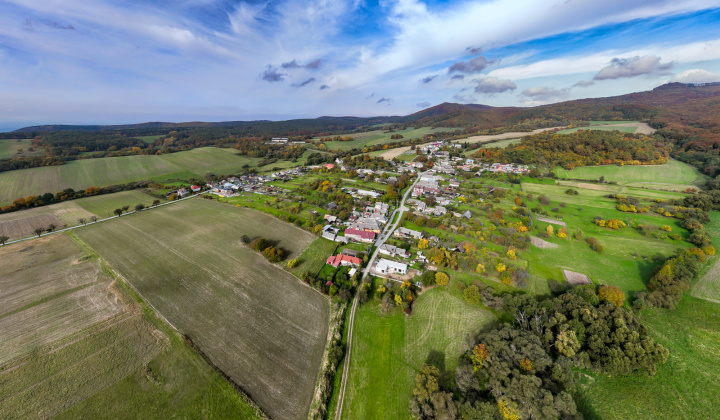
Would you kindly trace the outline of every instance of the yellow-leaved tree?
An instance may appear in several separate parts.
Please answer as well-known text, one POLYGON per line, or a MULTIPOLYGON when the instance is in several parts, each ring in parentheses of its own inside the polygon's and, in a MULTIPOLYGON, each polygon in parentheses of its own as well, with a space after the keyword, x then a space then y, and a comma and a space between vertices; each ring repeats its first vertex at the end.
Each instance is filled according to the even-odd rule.
POLYGON ((418 248, 423 250, 428 248, 429 243, 427 239, 420 239, 418 242, 418 248))
POLYGON ((625 300, 625 296, 623 292, 616 286, 611 285, 609 286, 600 286, 598 292, 598 298, 602 301, 608 301, 614 304, 619 307, 623 305, 625 300))
POLYGON ((550 235, 552 235, 554 231, 554 229, 552 225, 548 225, 546 229, 547 233, 550 235))
POLYGON ((446 286, 449 282, 449 278, 447 274, 440 272, 439 272, 435 274, 435 279, 437 284, 441 286, 446 286))

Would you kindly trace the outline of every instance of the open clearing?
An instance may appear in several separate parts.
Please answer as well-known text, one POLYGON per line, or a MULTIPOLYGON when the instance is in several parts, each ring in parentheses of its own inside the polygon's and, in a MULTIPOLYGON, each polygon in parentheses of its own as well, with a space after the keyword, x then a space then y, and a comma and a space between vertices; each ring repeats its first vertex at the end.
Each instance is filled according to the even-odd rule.
POLYGON ((16 157, 42 156, 45 152, 42 150, 27 151, 31 146, 31 139, 2 139, 0 142, 0 159, 6 159, 16 157), (18 153, 18 149, 22 149, 23 153, 18 153))
MULTIPOLYGON (((237 155, 237 151, 233 149, 209 148, 210 147, 156 156, 142 155, 79 160, 70 162, 64 165, 17 170, 0 173, 0 204, 8 203, 20 197, 43 194, 47 192, 55 193, 67 188, 82 189, 92 186, 103 186, 150 179, 161 181, 170 178, 185 178, 194 177, 203 179, 207 172, 226 174, 240 172, 245 163, 255 168, 260 159, 237 155)), ((258 170, 301 165, 302 161, 297 162, 279 161, 258 170)), ((306 151, 306 155, 312 152, 306 151)))
POLYGON ((411 316, 407 317, 400 309, 396 308, 388 315, 381 314, 378 301, 370 302, 358 308, 355 321, 352 355, 346 393, 342 415, 343 419, 410 419, 409 403, 415 383, 415 377, 432 352, 441 358, 448 376, 453 377, 459 355, 467 349, 466 337, 476 334, 483 325, 495 318, 490 312, 471 306, 439 289, 431 289, 419 296, 411 316))
POLYGON ((705 181, 706 177, 702 175, 694 168, 680 161, 670 159, 667 164, 659 165, 641 165, 633 166, 629 165, 623 166, 611 165, 579 167, 569 171, 559 167, 555 170, 558 178, 586 179, 595 180, 603 176, 606 181, 614 181, 621 185, 632 187, 639 187, 678 190, 690 188, 696 188, 705 181))
POLYGON ((636 122, 612 121, 602 122, 604 121, 598 121, 596 122, 592 122, 590 126, 572 128, 559 131, 559 134, 569 134, 581 130, 589 130, 618 131, 630 133, 637 133, 651 135, 656 131, 646 123, 636 122))
MULTIPOLYGON (((714 264, 712 264, 691 289, 690 294, 695 297, 717 303, 720 303, 720 256, 710 257, 715 259, 714 264)), ((712 239, 716 249, 720 249, 720 212, 710 212, 711 223, 705 224, 705 228, 712 239)))
MULTIPOLYGON (((343 151, 355 148, 362 148, 366 146, 371 146, 381 144, 397 142, 410 139, 421 138, 427 134, 431 134, 439 132, 453 131, 459 128, 438 127, 438 128, 425 127, 419 128, 409 128, 405 130, 397 130, 389 133, 384 130, 377 130, 361 133, 353 133, 340 135, 353 137, 354 141, 340 142, 331 141, 324 143, 329 150, 339 150, 343 151), (401 134, 404 139, 391 139, 391 135, 401 134)), ((313 140, 318 140, 318 137, 313 140)))
POLYGON ((686 296, 675 310, 647 310, 641 315, 651 337, 671 352, 666 364, 658 366, 656 376, 650 376, 643 372, 637 372, 631 375, 614 377, 591 374, 585 376, 581 383, 585 411, 594 414, 596 418, 617 419, 699 419, 714 417, 720 410, 720 401, 717 397, 717 385, 720 381, 720 371, 715 368, 720 357, 720 305, 686 296))
POLYGON ((282 269, 267 262, 263 256, 242 245, 241 235, 278 240, 278 246, 290 252, 288 258, 297 257, 316 237, 260 212, 203 200, 195 199, 80 229, 77 234, 143 295, 170 323, 189 336, 211 360, 237 383, 273 418, 305 419, 310 406, 327 336, 330 301, 282 269))

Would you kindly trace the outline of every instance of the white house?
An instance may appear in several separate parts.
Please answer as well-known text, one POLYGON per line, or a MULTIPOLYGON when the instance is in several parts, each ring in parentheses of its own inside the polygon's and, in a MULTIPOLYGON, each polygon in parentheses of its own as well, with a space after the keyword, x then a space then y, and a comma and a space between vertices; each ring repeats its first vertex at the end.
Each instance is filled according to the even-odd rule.
POLYGON ((391 260, 381 259, 376 266, 376 271, 382 274, 400 274, 402 275, 407 274, 407 264, 393 261, 391 260))

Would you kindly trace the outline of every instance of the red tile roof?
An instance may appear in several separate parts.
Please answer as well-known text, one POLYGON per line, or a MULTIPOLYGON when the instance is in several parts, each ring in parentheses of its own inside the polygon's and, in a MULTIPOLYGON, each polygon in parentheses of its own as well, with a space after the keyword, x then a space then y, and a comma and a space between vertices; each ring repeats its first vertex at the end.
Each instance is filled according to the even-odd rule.
POLYGON ((375 238, 375 233, 373 232, 359 230, 351 228, 349 228, 345 230, 345 236, 351 235, 354 236, 359 236, 360 238, 372 240, 375 238))

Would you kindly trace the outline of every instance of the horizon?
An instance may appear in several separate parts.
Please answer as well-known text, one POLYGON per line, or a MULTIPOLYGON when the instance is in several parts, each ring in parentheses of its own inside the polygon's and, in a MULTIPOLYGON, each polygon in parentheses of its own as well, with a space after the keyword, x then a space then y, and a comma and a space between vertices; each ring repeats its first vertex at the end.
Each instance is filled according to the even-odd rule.
POLYGON ((606 2, 601 6, 587 0, 559 6, 528 0, 519 5, 506 0, 485 3, 431 0, 305 2, 286 0, 265 2, 197 0, 178 2, 130 2, 119 7, 106 0, 85 0, 71 3, 10 0, 0 4, 0 48, 3 103, 0 132, 36 125, 106 125, 162 122, 282 120, 328 116, 374 116, 407 115, 444 102, 498 106, 533 106, 579 99, 605 97, 650 90, 667 82, 698 83, 720 81, 720 2, 699 0, 671 1, 606 2), (494 17, 487 25, 478 25, 485 15, 494 17))

